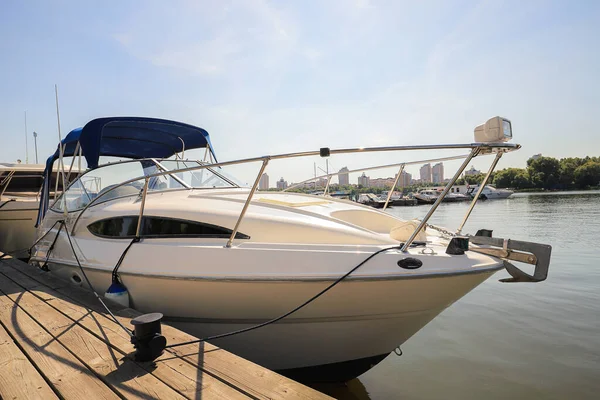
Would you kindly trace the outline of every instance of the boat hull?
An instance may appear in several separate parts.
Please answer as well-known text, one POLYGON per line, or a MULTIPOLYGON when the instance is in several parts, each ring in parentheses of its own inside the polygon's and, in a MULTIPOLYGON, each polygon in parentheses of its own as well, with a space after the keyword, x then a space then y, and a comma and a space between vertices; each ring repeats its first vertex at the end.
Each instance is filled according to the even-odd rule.
MULTIPOLYGON (((343 282, 299 312, 277 323, 256 330, 210 342, 273 370, 282 371, 291 376, 313 381, 318 380, 334 381, 350 379, 366 371, 417 332, 443 310, 489 277, 494 271, 444 277, 370 280, 356 279, 343 282)), ((162 312, 167 322, 198 337, 205 337, 249 327, 279 316, 301 304, 334 281, 328 280, 318 281, 224 280, 198 279, 179 279, 121 273, 121 277, 130 294, 131 306, 142 312, 162 312)), ((53 273, 76 284, 84 282, 77 267, 62 264, 50 263, 50 268, 53 273)), ((86 268, 87 274, 97 292, 104 293, 110 282, 110 272, 86 268)))
POLYGON ((416 201, 417 199, 417 204, 427 204, 431 205, 431 204, 435 203, 436 199, 434 198, 427 198, 416 196, 415 197, 416 201))
POLYGON ((4 205, 0 209, 0 251, 8 253, 17 258, 26 259, 29 257, 29 247, 34 243, 36 236, 35 222, 37 215, 38 202, 32 201, 10 201, 0 203, 4 205))

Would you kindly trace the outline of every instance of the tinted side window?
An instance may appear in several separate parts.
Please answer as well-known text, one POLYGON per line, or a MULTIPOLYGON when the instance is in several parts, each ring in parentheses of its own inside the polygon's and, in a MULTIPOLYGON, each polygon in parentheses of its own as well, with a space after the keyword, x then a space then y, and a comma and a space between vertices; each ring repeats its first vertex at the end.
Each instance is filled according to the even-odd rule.
POLYGON ((130 216, 125 217, 113 218, 97 221, 89 225, 88 228, 93 235, 108 237, 119 237, 123 238, 130 237, 134 237, 137 229, 138 217, 130 216))
MULTIPOLYGON (((142 222, 141 233, 141 237, 156 238, 183 237, 228 238, 231 234, 231 230, 223 227, 202 223, 192 221, 158 217, 144 217, 142 222)), ((133 238, 136 232, 138 219, 138 216, 127 216, 125 217, 112 218, 94 222, 87 227, 91 233, 98 236, 116 238, 133 238)), ((249 239, 249 236, 239 232, 235 235, 237 239, 249 239)))

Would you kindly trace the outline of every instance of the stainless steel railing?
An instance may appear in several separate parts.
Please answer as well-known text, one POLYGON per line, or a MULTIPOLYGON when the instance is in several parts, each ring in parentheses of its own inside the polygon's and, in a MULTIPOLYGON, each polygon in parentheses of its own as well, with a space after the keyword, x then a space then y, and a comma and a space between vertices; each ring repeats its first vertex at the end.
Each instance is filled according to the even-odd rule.
MULTIPOLYGON (((430 218, 456 181, 473 158, 479 155, 497 153, 496 157, 478 192, 478 196, 494 169, 502 153, 520 149, 520 145, 511 143, 473 143, 469 144, 428 145, 406 146, 394 146, 363 148, 333 149, 328 151, 329 155, 338 154, 367 153, 398 151, 471 149, 470 153, 466 155, 446 157, 384 165, 342 172, 347 173, 379 169, 400 166, 398 177, 405 165, 416 164, 426 162, 465 159, 461 166, 439 196, 419 225, 408 240, 402 247, 402 251, 406 251, 430 218)), ((141 192, 141 204, 136 236, 140 236, 141 225, 150 179, 156 177, 194 171, 219 167, 257 162, 263 162, 225 247, 230 248, 254 195, 257 190, 260 179, 270 161, 281 159, 304 157, 322 155, 321 151, 308 151, 258 157, 207 164, 201 164, 196 166, 154 173, 127 180, 106 190, 87 204, 79 213, 75 220, 71 229, 71 234, 75 235, 75 229, 79 220, 86 210, 99 202, 98 200, 118 187, 144 179, 144 186, 141 192)), ((327 191, 332 176, 339 175, 338 171, 323 176, 308 179, 285 190, 287 190, 323 177, 328 179, 327 191)), ((476 196, 471 205, 458 232, 462 229, 476 202, 478 197, 476 196)), ((386 205, 389 200, 389 193, 386 205)))

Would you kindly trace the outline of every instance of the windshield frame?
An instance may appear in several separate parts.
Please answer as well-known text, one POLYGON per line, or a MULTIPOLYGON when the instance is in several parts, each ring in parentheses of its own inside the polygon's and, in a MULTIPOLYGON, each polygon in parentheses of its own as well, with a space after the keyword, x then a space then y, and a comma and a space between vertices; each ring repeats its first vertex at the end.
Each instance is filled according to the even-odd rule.
MULTIPOLYGON (((230 186, 218 187, 196 187, 188 184, 176 175, 180 169, 169 169, 162 162, 177 162, 184 163, 184 165, 191 164, 195 166, 207 166, 211 164, 196 160, 166 159, 145 158, 143 159, 133 159, 111 162, 87 170, 81 174, 76 179, 69 183, 67 187, 52 203, 48 209, 57 213, 64 213, 66 210, 56 208, 56 207, 72 186, 81 182, 82 178, 95 171, 116 165, 134 163, 152 162, 159 171, 167 173, 166 175, 178 183, 181 187, 152 190, 147 194, 186 190, 221 189, 241 188, 241 186, 222 174, 209 167, 204 168, 230 186)), ((103 199, 99 199, 111 190, 103 192, 101 190, 98 197, 91 199, 89 203, 76 209, 71 210, 67 208, 66 213, 72 213, 82 211, 89 207, 104 203, 108 201, 141 195, 141 192, 136 194, 129 194, 103 199)), ((127 183, 146 179, 154 174, 146 171, 143 167, 144 174, 132 179, 124 180, 116 184, 114 188, 118 187, 127 183)))

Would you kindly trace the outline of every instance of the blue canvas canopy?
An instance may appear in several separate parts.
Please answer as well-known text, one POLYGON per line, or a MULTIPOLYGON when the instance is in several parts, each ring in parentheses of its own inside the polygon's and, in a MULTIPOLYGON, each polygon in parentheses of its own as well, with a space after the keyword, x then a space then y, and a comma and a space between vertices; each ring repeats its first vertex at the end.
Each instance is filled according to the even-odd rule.
POLYGON ((85 158, 89 168, 97 168, 100 156, 107 156, 137 159, 146 158, 167 158, 186 150, 200 148, 208 148, 216 161, 215 155, 208 132, 201 128, 175 121, 152 118, 138 117, 106 117, 92 120, 83 127, 72 130, 59 145, 55 153, 47 159, 41 196, 37 222, 36 226, 40 224, 48 208, 52 166, 60 156, 60 147, 63 146, 63 157, 77 156, 80 150, 85 158))

